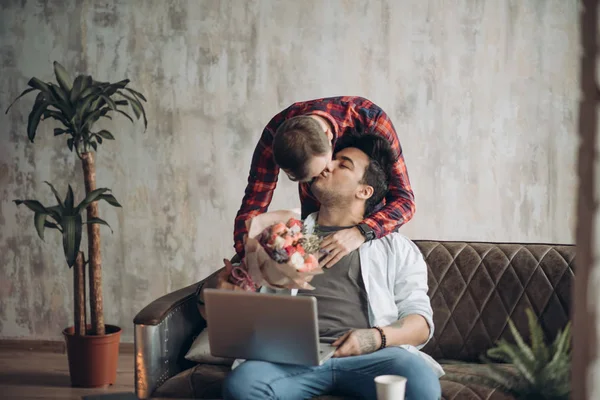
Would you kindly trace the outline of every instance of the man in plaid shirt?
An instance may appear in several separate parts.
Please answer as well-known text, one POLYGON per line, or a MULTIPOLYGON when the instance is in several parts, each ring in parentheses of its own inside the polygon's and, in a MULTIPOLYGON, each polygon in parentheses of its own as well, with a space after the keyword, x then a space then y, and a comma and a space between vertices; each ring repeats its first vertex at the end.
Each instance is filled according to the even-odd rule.
POLYGON ((336 144, 345 135, 375 134, 384 137, 391 145, 395 158, 387 195, 379 209, 364 219, 357 227, 341 230, 329 236, 323 241, 321 248, 327 255, 321 261, 321 265, 327 268, 332 266, 343 257, 360 246, 364 241, 380 238, 396 230, 411 219, 415 211, 414 197, 399 141, 392 123, 384 111, 369 100, 359 97, 344 96, 319 99, 295 103, 272 118, 264 130, 254 152, 247 185, 240 209, 235 219, 234 241, 237 254, 243 256, 243 239, 247 231, 245 222, 257 215, 267 211, 277 184, 279 169, 283 170, 291 180, 299 182, 299 191, 303 219, 319 209, 319 203, 312 194, 310 188, 311 181, 329 167, 336 144))

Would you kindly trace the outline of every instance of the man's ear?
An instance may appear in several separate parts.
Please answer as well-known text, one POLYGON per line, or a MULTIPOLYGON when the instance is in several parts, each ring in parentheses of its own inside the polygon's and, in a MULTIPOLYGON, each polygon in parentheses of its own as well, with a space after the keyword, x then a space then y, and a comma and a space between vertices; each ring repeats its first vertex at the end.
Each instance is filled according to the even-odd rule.
POLYGON ((362 200, 366 201, 368 199, 373 195, 374 191, 373 187, 372 186, 363 184, 364 185, 361 185, 357 193, 357 197, 362 200))

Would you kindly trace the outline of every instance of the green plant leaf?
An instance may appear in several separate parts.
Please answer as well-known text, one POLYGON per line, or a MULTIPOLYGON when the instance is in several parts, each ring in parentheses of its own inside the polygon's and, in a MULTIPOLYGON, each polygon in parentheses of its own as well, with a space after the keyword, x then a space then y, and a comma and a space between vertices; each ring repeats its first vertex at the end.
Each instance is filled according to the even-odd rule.
POLYGON ((95 139, 97 140, 98 144, 102 144, 103 140, 102 137, 101 137, 96 134, 95 135, 95 139))
POLYGON ((56 100, 51 105, 55 107, 63 113, 69 120, 73 112, 72 108, 68 99, 68 92, 66 92, 60 87, 50 83, 50 90, 56 100))
POLYGON ((535 363, 535 356, 533 352, 529 346, 525 342, 512 321, 509 319, 508 323, 511 332, 517 344, 522 355, 531 363, 535 363))
POLYGON ((102 89, 96 85, 91 77, 92 76, 86 76, 85 81, 85 88, 81 93, 79 97, 80 102, 81 100, 85 101, 90 95, 94 95, 95 96, 102 91, 102 89))
POLYGON ((68 190, 64 203, 65 212, 70 215, 71 214, 74 207, 74 196, 72 188, 70 184, 68 186, 68 190))
POLYGON ((62 230, 57 224, 46 220, 44 226, 48 228, 55 229, 56 229, 62 232, 62 230))
POLYGON ((143 115, 144 125, 145 131, 147 128, 147 119, 144 107, 143 106, 140 101, 136 98, 134 98, 120 91, 119 94, 128 99, 136 117, 138 120, 140 117, 140 115, 143 115))
POLYGON ((29 93, 32 91, 37 90, 34 88, 27 88, 12 102, 6 110, 5 114, 7 114, 10 109, 20 98, 29 93))
POLYGON ((67 71, 61 64, 54 60, 54 70, 57 81, 62 89, 66 92, 70 92, 72 88, 71 84, 71 80, 67 71))
POLYGON ((67 141, 67 145, 71 152, 73 151, 74 140, 73 138, 69 138, 67 141))
POLYGON ((66 127, 70 129, 71 129, 70 122, 66 119, 64 114, 62 112, 53 110, 49 110, 47 109, 43 114, 44 119, 51 118, 61 122, 66 127))
POLYGON ((139 119, 142 113, 142 107, 141 103, 137 99, 126 94, 121 91, 117 92, 122 96, 126 98, 130 103, 135 115, 137 119, 139 119))
POLYGON ((109 224, 105 221, 99 218, 93 218, 89 219, 84 223, 89 224, 101 224, 107 226, 108 226, 111 231, 111 233, 114 233, 112 229, 109 224))
POLYGON ((14 200, 15 204, 18 206, 22 204, 26 206, 28 208, 36 213, 48 213, 48 211, 39 201, 35 200, 14 200))
POLYGON ((527 315, 530 334, 531 340, 531 345, 534 356, 538 363, 544 364, 549 361, 549 357, 548 348, 545 343, 543 331, 535 315, 532 310, 528 308, 525 310, 527 315))
POLYGON ((112 194, 103 194, 97 198, 99 199, 97 200, 104 200, 110 204, 115 207, 122 207, 120 204, 112 194))
POLYGON ((138 98, 145 102, 147 102, 146 98, 139 92, 133 89, 129 88, 124 88, 138 98))
POLYGON ((106 93, 108 96, 112 96, 115 92, 116 93, 118 89, 122 89, 131 81, 128 79, 124 79, 124 80, 111 84, 107 85, 104 89, 105 95, 106 93))
POLYGON ((483 366, 485 373, 485 375, 501 385, 506 392, 514 395, 518 393, 519 389, 521 389, 525 386, 522 380, 519 376, 512 372, 508 370, 499 367, 495 364, 484 358, 486 363, 483 366))
POLYGON ((79 212, 86 208, 90 204, 99 199, 100 196, 104 193, 110 190, 111 189, 105 188, 98 188, 88 193, 84 200, 83 200, 78 204, 77 209, 79 212))
POLYGON ((111 132, 110 132, 106 130, 102 130, 98 132, 97 131, 97 135, 107 140, 115 140, 115 139, 111 132))
POLYGON ((75 119, 80 127, 85 123, 85 117, 93 111, 91 108, 92 103, 97 99, 97 94, 93 93, 87 96, 78 102, 77 107, 76 105, 75 119))
POLYGON ((511 359, 501 348, 495 347, 496 348, 492 348, 487 351, 487 355, 491 358, 498 360, 502 362, 510 363, 511 359))
POLYGON ((549 364, 555 363, 560 357, 564 357, 569 353, 571 344, 571 322, 568 322, 564 330, 557 335, 557 343, 556 347, 555 352, 552 359, 549 364))
POLYGON ((50 94, 50 87, 45 83, 37 78, 34 77, 29 80, 28 85, 33 88, 37 89, 48 94, 50 94))
POLYGON ((128 105, 128 101, 126 100, 116 100, 115 103, 117 106, 126 106, 128 105))
POLYGON ((522 377, 532 384, 536 383, 535 382, 534 371, 535 373, 534 363, 529 360, 519 349, 518 347, 510 345, 508 342, 502 340, 499 343, 498 347, 502 348, 505 353, 510 357, 513 364, 517 369, 520 373, 522 377))
POLYGON ((127 113, 122 110, 118 109, 115 110, 115 111, 122 114, 128 118, 132 123, 134 122, 132 118, 127 113))
POLYGON ((81 94, 86 87, 86 76, 84 75, 80 75, 75 78, 72 89, 70 91, 69 96, 69 100, 72 105, 76 104, 81 94))
POLYGON ((28 120, 27 132, 29 140, 33 143, 36 134, 37 128, 40 122, 42 115, 50 103, 45 100, 34 104, 33 108, 29 115, 28 120))
POLYGON ((64 205, 57 191, 52 184, 47 181, 44 181, 50 188, 54 195, 56 200, 58 201, 58 204, 61 209, 61 211, 64 207, 64 205))
POLYGON ((63 225, 63 247, 68 266, 71 267, 74 265, 78 251, 79 251, 82 235, 82 218, 80 214, 63 216, 62 227, 63 225))
POLYGON ((36 230, 39 236, 43 241, 44 239, 44 230, 47 214, 43 213, 35 213, 34 218, 34 222, 36 230))
POLYGON ((114 101, 109 97, 105 95, 100 95, 100 96, 112 110, 115 110, 117 107, 114 101))
POLYGON ((90 145, 93 147, 94 151, 97 151, 97 143, 94 141, 90 141, 90 145))
POLYGON ((98 109, 89 114, 85 117, 85 120, 81 128, 82 131, 90 130, 94 122, 98 120, 103 110, 99 109, 98 109))
POLYGON ((62 222, 62 217, 64 213, 64 208, 58 205, 50 207, 46 208, 51 218, 52 218, 60 225, 62 222))
POLYGON ((66 132, 68 132, 68 130, 60 128, 55 128, 54 131, 54 136, 57 136, 62 134, 66 132))

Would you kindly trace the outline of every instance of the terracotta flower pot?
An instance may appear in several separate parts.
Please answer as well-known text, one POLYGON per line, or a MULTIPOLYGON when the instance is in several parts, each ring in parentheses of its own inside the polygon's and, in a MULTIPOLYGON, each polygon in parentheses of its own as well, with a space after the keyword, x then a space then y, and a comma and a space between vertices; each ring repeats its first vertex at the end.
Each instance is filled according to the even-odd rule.
MULTIPOLYGON (((118 363, 119 347, 121 328, 113 325, 105 325, 106 334, 101 336, 90 335, 82 336, 74 335, 74 327, 69 327, 63 330, 66 342, 71 382, 71 385, 77 387, 100 387, 114 384, 116 380, 116 375, 118 363)), ((91 327, 88 324, 88 331, 91 327)))

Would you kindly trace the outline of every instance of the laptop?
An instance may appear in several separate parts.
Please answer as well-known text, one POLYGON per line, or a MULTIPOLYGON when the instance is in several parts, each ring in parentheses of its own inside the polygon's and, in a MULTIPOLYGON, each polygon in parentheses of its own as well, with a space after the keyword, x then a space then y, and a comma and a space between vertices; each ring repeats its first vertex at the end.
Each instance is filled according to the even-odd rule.
POLYGON ((208 333, 211 354, 217 357, 236 358, 248 360, 259 360, 277 363, 311 366, 320 366, 331 357, 336 349, 331 343, 320 343, 319 338, 316 297, 308 296, 295 296, 213 289, 206 288, 204 292, 204 300, 206 308, 208 333))

